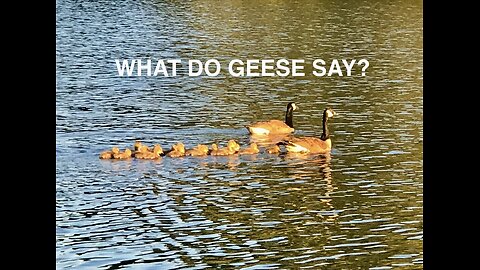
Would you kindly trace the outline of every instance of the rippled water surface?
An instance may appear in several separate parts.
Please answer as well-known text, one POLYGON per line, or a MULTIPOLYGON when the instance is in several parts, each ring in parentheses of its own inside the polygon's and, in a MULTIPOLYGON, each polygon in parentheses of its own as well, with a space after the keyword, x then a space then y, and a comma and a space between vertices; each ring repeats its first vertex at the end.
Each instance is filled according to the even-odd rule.
POLYGON ((423 56, 422 1, 414 1, 88 1, 56 0, 56 256, 58 269, 197 269, 210 268, 280 269, 423 269, 423 221, 422 118, 423 56), (252 156, 164 158, 157 161, 128 160, 122 161, 98 160, 98 153, 113 146, 131 147, 136 139, 149 144, 159 143, 166 149, 179 140, 191 147, 199 143, 224 143, 229 139, 236 139, 244 146, 250 139, 244 126, 254 121, 284 118, 285 104, 294 100, 300 109, 294 112, 295 134, 320 136, 321 130, 321 112, 328 105, 339 114, 328 122, 334 147, 330 156, 270 155, 262 147, 260 153, 252 156), (217 59, 223 63, 233 59, 323 59, 368 59, 370 64, 364 78, 357 69, 352 76, 313 77, 308 70, 306 77, 234 78, 223 71, 219 77, 187 77, 182 66, 177 77, 119 77, 115 65, 116 59, 217 59))

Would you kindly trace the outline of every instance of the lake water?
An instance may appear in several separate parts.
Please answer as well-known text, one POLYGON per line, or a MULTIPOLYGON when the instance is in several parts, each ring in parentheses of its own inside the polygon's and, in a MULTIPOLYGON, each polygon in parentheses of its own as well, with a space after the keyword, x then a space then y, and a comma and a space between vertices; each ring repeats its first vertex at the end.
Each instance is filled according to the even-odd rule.
POLYGON ((56 0, 56 263, 58 269, 178 269, 228 268, 256 269, 423 269, 423 10, 422 1, 140 1, 90 1, 56 0), (113 146, 132 147, 135 140, 161 144, 165 149, 180 140, 189 148, 199 143, 224 143, 229 139, 237 139, 243 146, 251 141, 244 126, 255 121, 284 118, 285 104, 294 100, 299 108, 293 115, 297 135, 320 136, 323 109, 329 105, 339 114, 328 122, 334 147, 330 156, 271 155, 264 152, 252 156, 164 158, 158 161, 114 161, 97 159, 100 152, 113 146), (355 67, 352 76, 314 77, 308 68, 304 77, 252 77, 234 78, 224 71, 217 77, 189 77, 183 64, 177 77, 119 77, 114 59, 218 59, 222 64, 234 59, 304 59, 308 63, 315 59, 369 59, 365 77, 360 75, 361 67, 355 67))

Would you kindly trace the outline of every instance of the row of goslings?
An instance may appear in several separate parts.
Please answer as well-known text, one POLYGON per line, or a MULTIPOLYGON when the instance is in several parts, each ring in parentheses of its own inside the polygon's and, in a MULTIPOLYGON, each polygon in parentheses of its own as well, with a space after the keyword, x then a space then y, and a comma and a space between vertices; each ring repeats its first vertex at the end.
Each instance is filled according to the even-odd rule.
MULTIPOLYGON (((234 140, 229 140, 226 147, 220 148, 215 143, 210 146, 210 148, 204 144, 200 144, 190 149, 185 149, 185 145, 181 142, 174 144, 170 150, 165 151, 158 143, 150 147, 137 140, 134 144, 133 151, 127 147, 122 153, 118 147, 113 147, 111 150, 102 152, 99 157, 101 159, 128 159, 133 157, 140 159, 156 159, 162 156, 174 157, 191 156, 204 156, 208 155, 217 156, 222 156, 238 154, 242 155, 255 154, 259 153, 260 151, 256 143, 252 143, 248 146, 242 149, 239 144, 234 140)), ((266 150, 268 153, 275 154, 279 153, 280 148, 276 145, 266 150)))

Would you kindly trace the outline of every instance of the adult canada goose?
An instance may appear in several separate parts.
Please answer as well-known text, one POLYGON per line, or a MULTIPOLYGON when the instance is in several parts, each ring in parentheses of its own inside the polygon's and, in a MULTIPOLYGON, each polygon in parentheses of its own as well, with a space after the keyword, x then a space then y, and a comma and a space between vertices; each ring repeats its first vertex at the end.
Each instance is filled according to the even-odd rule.
POLYGON ((138 152, 135 153, 135 157, 139 159, 155 159, 159 158, 162 153, 163 155, 163 150, 161 146, 159 144, 155 144, 157 145, 154 145, 153 150, 152 152, 148 151, 138 152))
POLYGON ((114 154, 118 154, 120 151, 118 147, 113 147, 111 151, 105 151, 100 154, 99 158, 102 159, 112 159, 114 154))
POLYGON ((261 135, 284 134, 288 134, 294 132, 293 121, 293 111, 297 109, 297 106, 292 102, 288 103, 285 118, 285 122, 278 120, 274 120, 258 122, 253 124, 246 127, 251 135, 261 135))
POLYGON ((238 153, 241 155, 248 154, 255 154, 259 153, 258 145, 255 143, 251 143, 250 146, 247 147, 243 149, 240 149, 238 153))
POLYGON ((131 158, 132 154, 132 151, 128 148, 126 148, 124 152, 120 152, 115 154, 113 154, 113 158, 116 159, 126 159, 131 158))
POLYGON ((172 150, 166 154, 169 157, 180 157, 185 155, 185 147, 183 143, 179 142, 178 143, 173 145, 172 148, 172 150))
POLYGON ((330 152, 332 145, 327 125, 328 118, 332 117, 337 114, 330 108, 326 108, 323 113, 323 130, 322 134, 320 138, 314 137, 293 137, 287 140, 283 141, 277 144, 285 145, 287 152, 302 153, 313 153, 324 154, 330 152))
POLYGON ((186 151, 185 154, 187 156, 204 156, 208 154, 209 150, 209 149, 207 145, 200 144, 195 147, 186 151))

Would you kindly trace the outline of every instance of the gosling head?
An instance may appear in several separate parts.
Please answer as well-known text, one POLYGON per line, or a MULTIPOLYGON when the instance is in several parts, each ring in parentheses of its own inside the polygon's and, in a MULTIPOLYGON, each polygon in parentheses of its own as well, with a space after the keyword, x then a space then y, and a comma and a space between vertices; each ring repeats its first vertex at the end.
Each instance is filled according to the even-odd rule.
POLYGON ((143 153, 148 152, 148 148, 147 146, 142 144, 143 145, 138 146, 136 150, 137 151, 141 153, 143 153))
POLYGON ((159 144, 155 144, 157 145, 154 145, 153 152, 154 154, 158 155, 163 154, 163 150, 161 146, 159 144))
POLYGON ((197 149, 202 152, 204 153, 208 153, 209 149, 207 145, 199 144, 201 145, 198 145, 197 149))
POLYGON ((213 151, 217 151, 218 149, 218 145, 214 143, 211 145, 211 150, 213 151))
POLYGON ((234 140, 229 140, 227 145, 227 149, 228 148, 235 151, 239 151, 240 147, 240 145, 234 140))
POLYGON ((176 143, 178 144, 173 145, 173 150, 177 151, 181 153, 185 153, 185 147, 183 143, 181 142, 176 143))
POLYGON ((142 143, 139 141, 135 141, 134 146, 134 150, 137 151, 138 151, 140 146, 142 146, 142 143))

